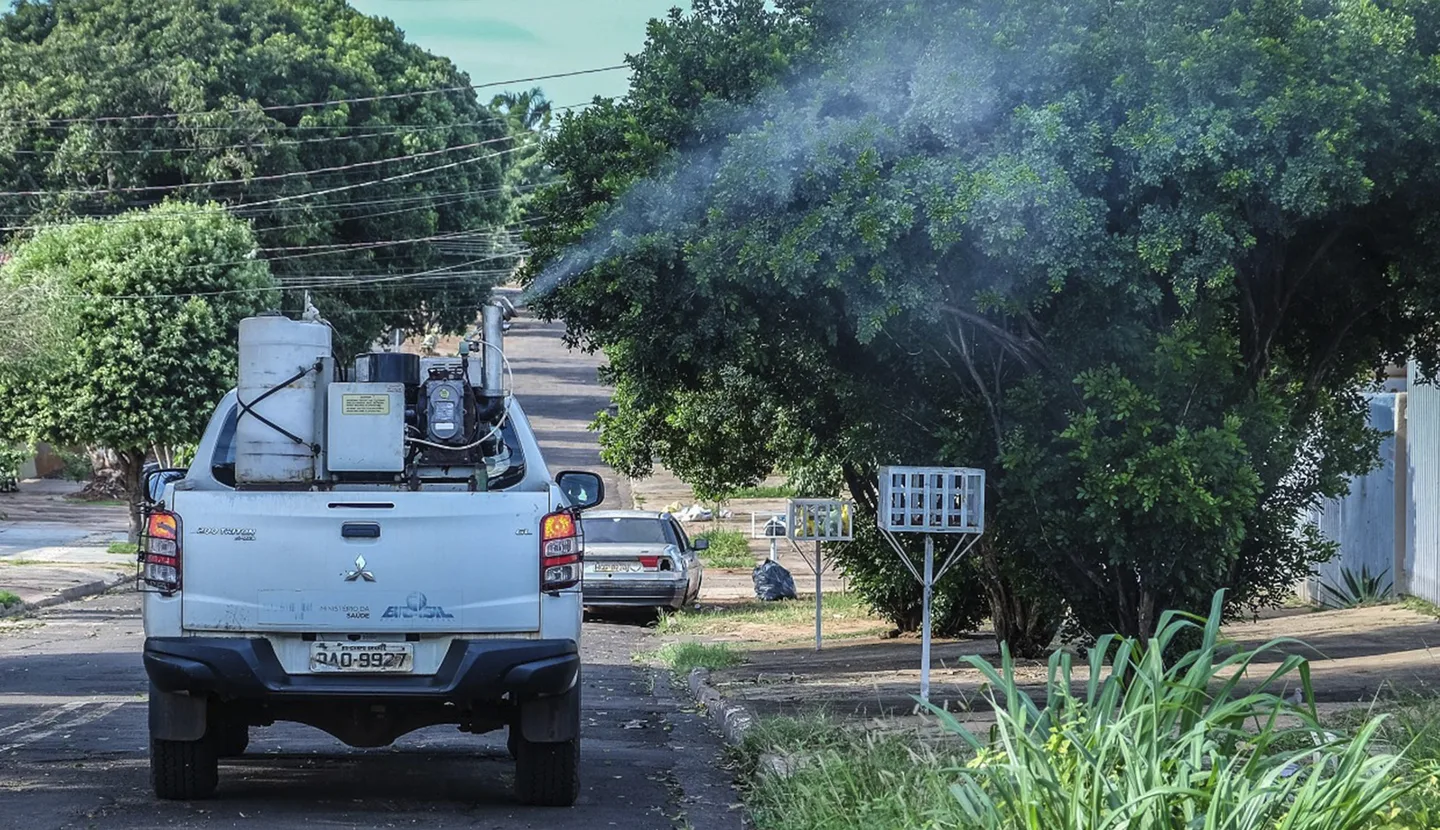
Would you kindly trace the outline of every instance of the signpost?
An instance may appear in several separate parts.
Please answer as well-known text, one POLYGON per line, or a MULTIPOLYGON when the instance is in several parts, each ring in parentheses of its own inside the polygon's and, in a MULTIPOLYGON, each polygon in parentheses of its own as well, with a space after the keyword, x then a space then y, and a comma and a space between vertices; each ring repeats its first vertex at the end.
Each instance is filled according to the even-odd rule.
POLYGON ((922 630, 921 701, 929 703, 931 650, 931 603, 934 584, 954 565, 964 557, 983 534, 985 472, 981 469, 932 467, 891 466, 880 469, 877 524, 910 573, 922 584, 922 630), (925 533, 925 550, 922 568, 917 568, 896 537, 896 533, 925 533), (961 536, 936 570, 934 536, 943 534, 961 536))
POLYGON ((778 541, 787 536, 786 518, 785 514, 767 513, 751 513, 751 537, 758 539, 768 539, 770 548, 768 560, 778 562, 778 541))
POLYGON ((802 540, 815 542, 813 562, 805 559, 815 576, 815 647, 818 652, 822 647, 822 629, 823 607, 822 576, 825 568, 822 559, 822 542, 849 541, 853 539, 854 504, 850 502, 832 499, 790 499, 787 504, 789 536, 804 560, 805 555, 798 545, 802 540))

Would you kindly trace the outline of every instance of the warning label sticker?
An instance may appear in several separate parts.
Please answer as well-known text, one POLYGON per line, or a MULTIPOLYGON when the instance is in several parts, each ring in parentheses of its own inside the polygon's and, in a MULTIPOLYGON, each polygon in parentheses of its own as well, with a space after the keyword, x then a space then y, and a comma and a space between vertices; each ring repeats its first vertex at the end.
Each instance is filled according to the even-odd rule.
POLYGON ((342 394, 341 409, 342 415, 383 416, 390 414, 390 396, 381 394, 342 394))

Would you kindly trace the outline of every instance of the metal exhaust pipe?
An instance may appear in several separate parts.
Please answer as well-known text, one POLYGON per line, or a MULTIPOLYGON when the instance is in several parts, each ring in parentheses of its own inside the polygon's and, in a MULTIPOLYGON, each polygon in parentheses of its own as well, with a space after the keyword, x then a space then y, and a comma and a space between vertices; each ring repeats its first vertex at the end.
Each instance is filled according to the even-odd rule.
POLYGON ((482 358, 483 364, 483 394, 487 397, 498 399, 504 396, 504 361, 503 326, 505 318, 505 311, 498 301, 492 300, 482 308, 482 336, 486 347, 482 358))

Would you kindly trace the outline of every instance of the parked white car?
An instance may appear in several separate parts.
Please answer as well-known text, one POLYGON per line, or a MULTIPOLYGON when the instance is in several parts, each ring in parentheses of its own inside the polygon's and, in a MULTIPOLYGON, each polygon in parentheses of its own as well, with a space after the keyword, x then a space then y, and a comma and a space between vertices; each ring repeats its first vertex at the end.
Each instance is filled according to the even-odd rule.
POLYGON ((701 589, 704 567, 698 555, 709 544, 703 539, 691 541, 681 525, 670 514, 631 510, 627 511, 598 511, 587 513, 584 524, 586 556, 583 587, 584 605, 595 607, 652 607, 676 610, 694 602, 701 589))

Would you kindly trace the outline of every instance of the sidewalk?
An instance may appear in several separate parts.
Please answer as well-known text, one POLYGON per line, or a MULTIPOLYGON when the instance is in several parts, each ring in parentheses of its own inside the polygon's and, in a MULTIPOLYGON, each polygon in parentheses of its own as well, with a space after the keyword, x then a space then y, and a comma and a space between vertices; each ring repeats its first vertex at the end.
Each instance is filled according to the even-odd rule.
POLYGON ((79 487, 69 482, 25 481, 19 493, 0 496, 0 568, 0 591, 18 596, 20 603, 0 610, 0 616, 99 593, 134 576, 134 554, 109 552, 110 545, 126 539, 126 516, 124 506, 67 501, 65 497, 79 487))

